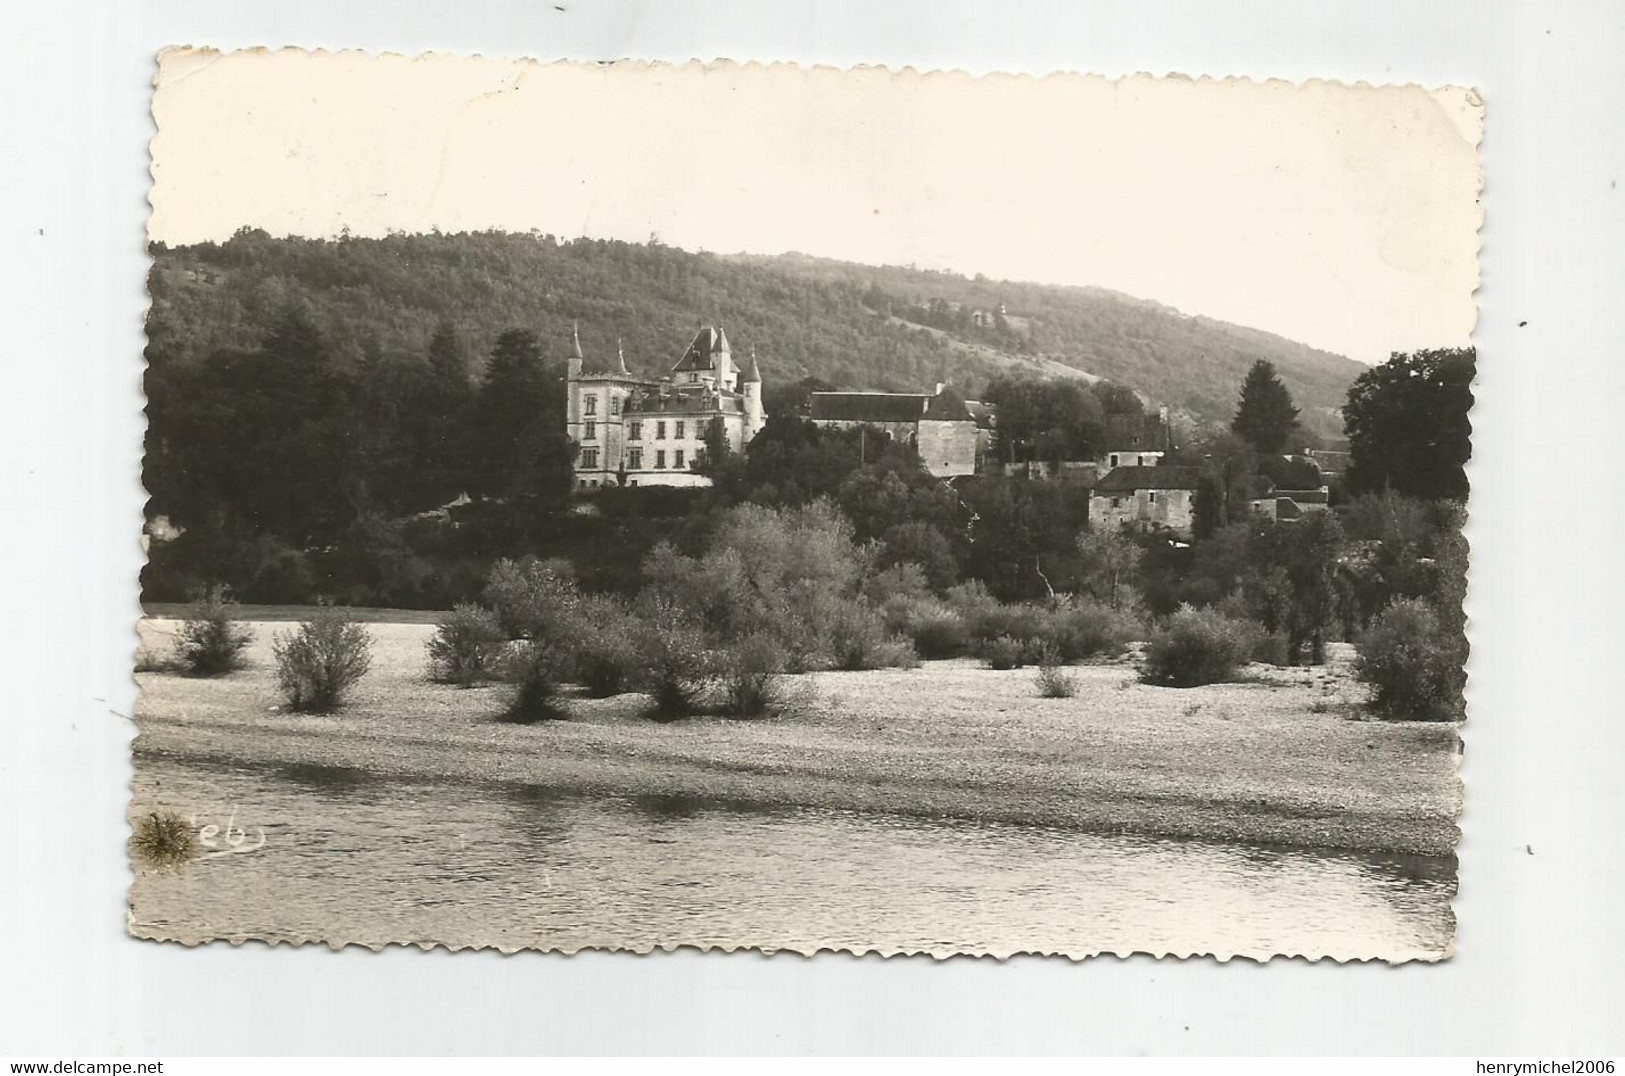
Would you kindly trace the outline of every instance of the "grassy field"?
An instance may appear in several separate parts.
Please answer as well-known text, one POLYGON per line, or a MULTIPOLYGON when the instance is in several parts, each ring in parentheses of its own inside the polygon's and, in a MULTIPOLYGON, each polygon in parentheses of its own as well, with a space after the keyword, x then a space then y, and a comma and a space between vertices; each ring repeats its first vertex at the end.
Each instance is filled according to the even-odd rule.
MULTIPOLYGON (((1070 699, 1040 699, 1032 669, 997 672, 967 660, 929 662, 923 668, 791 677, 801 698, 789 714, 755 722, 706 717, 666 724, 647 721, 643 696, 568 700, 569 720, 525 727, 497 723, 505 688, 458 689, 425 681, 426 624, 374 622, 374 668, 343 712, 320 717, 283 712, 272 685, 270 639, 286 624, 258 621, 248 670, 212 681, 161 673, 141 673, 136 752, 225 763, 330 765, 404 777, 535 784, 615 794, 689 794, 763 803, 932 814, 1147 834, 1440 855, 1452 853, 1461 798, 1455 725, 1364 721, 1347 647, 1337 647, 1332 665, 1319 670, 1251 668, 1247 682, 1183 690, 1142 685, 1130 663, 1077 667, 1078 694, 1070 699)), ((153 617, 139 625, 144 647, 162 652, 177 624, 153 617)))

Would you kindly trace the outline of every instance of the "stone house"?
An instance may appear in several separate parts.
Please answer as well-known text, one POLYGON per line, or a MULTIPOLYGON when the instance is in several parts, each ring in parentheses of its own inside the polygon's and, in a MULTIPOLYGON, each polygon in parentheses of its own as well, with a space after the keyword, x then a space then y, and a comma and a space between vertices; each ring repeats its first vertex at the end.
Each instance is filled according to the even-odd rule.
POLYGON ((1167 530, 1185 539, 1191 538, 1194 516, 1194 499, 1198 484, 1198 472, 1192 467, 1136 465, 1115 467, 1097 481, 1090 495, 1089 518, 1091 528, 1115 530, 1125 526, 1138 529, 1167 530))

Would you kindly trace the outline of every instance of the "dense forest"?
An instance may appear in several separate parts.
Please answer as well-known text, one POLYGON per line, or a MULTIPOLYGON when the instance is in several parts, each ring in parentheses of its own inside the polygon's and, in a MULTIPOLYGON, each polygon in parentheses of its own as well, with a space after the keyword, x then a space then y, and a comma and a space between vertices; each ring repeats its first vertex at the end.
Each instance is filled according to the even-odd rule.
POLYGON ((381 239, 280 239, 247 228, 225 242, 153 248, 148 359, 154 370, 257 347, 289 307, 300 309, 320 332, 330 360, 339 365, 421 359, 438 325, 449 324, 478 367, 502 331, 521 326, 539 334, 547 358, 559 358, 576 322, 587 350, 603 353, 620 341, 635 372, 664 372, 700 322, 723 322, 738 349, 756 347, 771 391, 811 376, 841 387, 913 391, 947 379, 973 396, 998 376, 1079 373, 1118 381, 1201 422, 1228 423, 1241 377, 1258 358, 1271 361, 1297 402, 1306 428, 1329 437, 1342 433, 1335 412, 1361 365, 1275 336, 1098 289, 1014 283, 896 267, 873 267, 796 255, 765 256, 692 253, 660 245, 499 233, 396 235, 381 239))

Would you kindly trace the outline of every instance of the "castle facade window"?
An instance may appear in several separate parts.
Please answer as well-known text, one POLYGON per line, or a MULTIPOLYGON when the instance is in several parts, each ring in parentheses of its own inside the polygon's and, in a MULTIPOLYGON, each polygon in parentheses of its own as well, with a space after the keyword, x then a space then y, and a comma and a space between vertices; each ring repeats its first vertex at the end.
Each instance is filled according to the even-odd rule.
POLYGON ((628 424, 628 440, 642 440, 642 425, 641 421, 630 421, 628 424))
POLYGON ((599 451, 596 449, 584 449, 581 454, 581 470, 595 470, 598 466, 599 451))
POLYGON ((655 469, 664 469, 666 465, 666 452, 663 450, 657 450, 655 454, 655 469))
POLYGON ((597 406, 598 398, 596 394, 592 394, 584 397, 583 403, 584 407, 583 413, 587 415, 595 415, 597 412, 597 406))
POLYGON ((678 449, 674 451, 674 467, 681 470, 685 465, 684 461, 685 453, 683 449, 678 449))
POLYGON ((584 422, 583 437, 584 440, 591 440, 596 439, 596 431, 597 423, 593 420, 588 420, 584 422))
POLYGON ((685 422, 682 420, 676 420, 675 425, 674 437, 678 440, 685 439, 685 422))
POLYGON ((656 426, 656 440, 662 440, 666 438, 667 428, 665 421, 657 421, 656 426))
POLYGON ((627 465, 630 470, 642 470, 642 449, 633 448, 628 450, 627 457, 627 465))

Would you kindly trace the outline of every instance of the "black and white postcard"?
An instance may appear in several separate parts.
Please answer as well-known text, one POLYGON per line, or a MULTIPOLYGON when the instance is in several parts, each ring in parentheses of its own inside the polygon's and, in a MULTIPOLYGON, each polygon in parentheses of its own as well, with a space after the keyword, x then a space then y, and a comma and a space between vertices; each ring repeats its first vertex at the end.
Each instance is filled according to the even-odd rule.
POLYGON ((130 834, 130 932, 142 938, 562 951, 683 947, 933 955, 1132 954, 1438 961, 1452 955, 1468 635, 1466 546, 1483 102, 1473 89, 1162 77, 1018 76, 746 64, 551 63, 462 56, 176 49, 161 55, 153 98, 142 603, 130 834))

